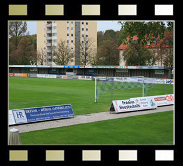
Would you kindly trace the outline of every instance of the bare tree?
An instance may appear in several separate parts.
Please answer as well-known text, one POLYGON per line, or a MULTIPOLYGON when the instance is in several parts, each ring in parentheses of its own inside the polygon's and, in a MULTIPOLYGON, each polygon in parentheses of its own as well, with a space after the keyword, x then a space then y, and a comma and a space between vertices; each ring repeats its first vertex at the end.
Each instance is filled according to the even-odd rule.
POLYGON ((79 53, 78 53, 80 57, 80 65, 82 65, 95 64, 96 58, 97 49, 94 44, 96 42, 91 38, 85 37, 81 37, 79 45, 78 43, 76 43, 76 47, 79 47, 79 53))
POLYGON ((73 56, 73 54, 71 50, 66 46, 66 42, 61 40, 59 41, 61 42, 57 43, 57 49, 56 53, 57 53, 56 61, 55 61, 57 65, 67 65, 73 56))
POLYGON ((44 62, 46 62, 46 51, 41 48, 41 50, 39 51, 37 51, 37 64, 42 65, 44 65, 44 62))

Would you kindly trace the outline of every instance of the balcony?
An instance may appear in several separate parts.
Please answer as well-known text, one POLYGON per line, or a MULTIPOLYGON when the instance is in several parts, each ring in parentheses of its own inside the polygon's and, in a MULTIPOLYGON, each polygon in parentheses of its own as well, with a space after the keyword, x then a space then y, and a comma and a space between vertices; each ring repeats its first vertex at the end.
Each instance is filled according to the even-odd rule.
POLYGON ((53 51, 51 49, 47 49, 47 53, 51 53, 53 51))
POLYGON ((52 23, 50 23, 45 26, 47 27, 52 27, 52 23))
POLYGON ((46 33, 49 34, 47 33, 52 33, 52 30, 47 30, 46 33))
POLYGON ((51 59, 51 56, 47 56, 47 59, 51 59))
POLYGON ((52 46, 52 43, 47 43, 46 46, 52 46))
POLYGON ((47 35, 47 40, 52 40, 52 36, 50 36, 48 37, 47 35))

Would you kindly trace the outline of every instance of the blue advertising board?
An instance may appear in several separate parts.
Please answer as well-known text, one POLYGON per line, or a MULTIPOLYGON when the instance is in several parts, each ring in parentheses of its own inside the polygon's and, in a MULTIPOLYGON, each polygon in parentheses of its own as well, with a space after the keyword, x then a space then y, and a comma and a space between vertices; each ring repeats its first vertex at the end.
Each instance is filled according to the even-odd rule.
POLYGON ((11 112, 11 117, 9 112, 9 125, 12 125, 24 123, 28 123, 41 121, 57 119, 65 118, 74 117, 74 113, 71 104, 66 104, 68 105, 61 105, 49 106, 33 108, 20 109, 12 110, 8 111, 11 112))
POLYGON ((80 66, 64 66, 64 68, 80 68, 80 66))

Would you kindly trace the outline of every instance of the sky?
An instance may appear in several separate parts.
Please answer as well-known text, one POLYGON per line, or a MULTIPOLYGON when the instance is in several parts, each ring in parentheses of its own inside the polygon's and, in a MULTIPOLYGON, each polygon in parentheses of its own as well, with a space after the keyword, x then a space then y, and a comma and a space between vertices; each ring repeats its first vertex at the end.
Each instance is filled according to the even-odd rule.
MULTIPOLYGON (((115 31, 119 31, 121 29, 121 25, 117 22, 119 21, 97 21, 97 31, 101 31, 105 32, 107 30, 111 29, 115 31)), ((36 21, 27 21, 27 32, 28 30, 30 35, 37 34, 37 25, 36 21)))

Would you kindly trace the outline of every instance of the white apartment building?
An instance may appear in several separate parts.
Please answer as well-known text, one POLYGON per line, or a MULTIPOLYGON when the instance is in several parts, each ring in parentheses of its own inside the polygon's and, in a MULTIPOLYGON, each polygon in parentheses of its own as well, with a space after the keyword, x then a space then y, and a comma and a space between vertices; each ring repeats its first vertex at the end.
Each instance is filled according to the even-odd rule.
POLYGON ((73 54, 72 58, 69 60, 68 64, 63 64, 66 65, 82 65, 80 59, 81 55, 79 55, 81 51, 78 49, 80 49, 79 44, 84 45, 84 41, 85 42, 90 39, 93 41, 92 45, 92 49, 96 50, 97 53, 97 21, 38 21, 37 24, 37 51, 41 54, 42 62, 40 61, 40 57, 38 58, 37 63, 39 65, 56 65, 56 63, 57 53, 56 55, 58 43, 61 41, 64 41, 67 47, 73 54))

